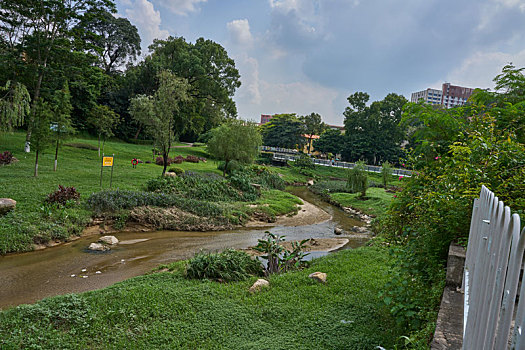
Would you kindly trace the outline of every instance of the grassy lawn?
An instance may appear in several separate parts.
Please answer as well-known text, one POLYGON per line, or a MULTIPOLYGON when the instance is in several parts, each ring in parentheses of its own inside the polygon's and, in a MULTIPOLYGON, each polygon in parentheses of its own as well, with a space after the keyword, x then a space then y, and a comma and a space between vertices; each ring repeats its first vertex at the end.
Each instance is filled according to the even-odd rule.
POLYGON ((351 207, 359 210, 366 214, 380 216, 384 214, 388 208, 393 197, 393 194, 387 192, 382 188, 368 188, 367 193, 367 199, 363 200, 359 198, 357 193, 336 193, 330 194, 330 199, 344 207, 351 207))
POLYGON ((375 349, 378 345, 390 350, 401 334, 388 312, 381 303, 377 293, 391 277, 387 252, 383 248, 366 247, 355 250, 347 250, 315 260, 308 269, 269 277, 270 288, 252 296, 247 290, 256 278, 241 282, 227 283, 185 279, 179 272, 171 273, 167 272, 137 277, 102 290, 50 298, 32 305, 20 306, 0 313, 0 348, 42 348, 47 349, 64 348, 175 349, 375 349), (318 284, 306 276, 315 271, 327 272, 327 284, 318 284))
MULTIPOLYGON (((26 134, 18 132, 0 135, 0 153, 8 149, 19 161, 10 165, 0 167, 0 198, 11 198, 17 201, 17 209, 0 218, 0 254, 11 252, 31 250, 34 243, 44 243, 54 240, 63 241, 74 235, 79 234, 88 223, 92 214, 83 204, 90 195, 101 190, 100 183, 101 160, 96 150, 86 148, 97 146, 97 140, 88 138, 79 138, 70 140, 66 143, 77 147, 64 145, 59 149, 58 172, 53 172, 54 152, 51 148, 39 157, 39 176, 34 178, 34 153, 27 154, 22 151, 26 134), (81 193, 81 203, 64 209, 55 209, 44 206, 44 200, 48 194, 56 190, 59 185, 75 187, 81 193)), ((136 169, 132 168, 131 159, 137 158, 143 161, 153 161, 152 146, 110 141, 105 144, 104 154, 115 156, 112 188, 123 190, 142 190, 145 183, 149 180, 160 176, 163 168, 155 164, 139 164, 136 169)), ((257 204, 266 205, 270 215, 276 215, 295 211, 294 203, 299 200, 289 194, 274 194, 259 200, 257 204)), ((210 160, 206 162, 174 164, 168 168, 177 167, 187 171, 222 174, 217 168, 217 161, 210 160)), ((192 155, 207 158, 205 147, 194 147, 174 148, 170 153, 170 157, 192 155)), ((109 189, 110 177, 110 168, 104 168, 103 187, 109 189)))

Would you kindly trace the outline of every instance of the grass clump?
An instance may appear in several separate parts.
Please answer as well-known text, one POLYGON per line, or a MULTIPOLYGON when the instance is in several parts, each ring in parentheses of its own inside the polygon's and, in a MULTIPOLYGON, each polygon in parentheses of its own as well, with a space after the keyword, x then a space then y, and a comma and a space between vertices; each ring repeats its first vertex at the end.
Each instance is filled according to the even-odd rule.
POLYGON ((196 254, 195 257, 189 260, 186 267, 186 277, 193 279, 207 279, 225 282, 237 281, 241 281, 251 276, 258 276, 262 275, 262 267, 259 261, 250 257, 247 253, 233 249, 229 249, 219 253, 213 253, 201 252, 196 254))

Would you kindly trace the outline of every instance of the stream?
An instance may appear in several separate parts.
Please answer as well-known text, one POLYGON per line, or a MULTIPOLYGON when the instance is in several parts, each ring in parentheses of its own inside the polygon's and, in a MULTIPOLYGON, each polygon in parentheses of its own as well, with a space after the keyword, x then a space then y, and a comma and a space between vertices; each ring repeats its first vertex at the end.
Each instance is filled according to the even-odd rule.
MULTIPOLYGON (((120 243, 109 252, 99 253, 87 252, 86 248, 89 244, 98 240, 98 235, 83 237, 77 240, 39 251, 4 256, 0 256, 0 309, 27 303, 32 303, 43 298, 62 294, 83 292, 103 288, 126 279, 147 273, 159 265, 190 258, 201 249, 207 251, 218 251, 230 248, 246 248, 257 244, 257 240, 263 237, 265 231, 286 236, 286 240, 298 240, 308 238, 323 238, 344 237, 351 241, 343 248, 357 248, 369 240, 365 237, 348 235, 336 236, 333 232, 335 224, 347 232, 354 226, 362 226, 363 223, 350 217, 340 209, 323 201, 304 187, 289 187, 287 191, 321 208, 332 216, 332 220, 317 224, 301 226, 279 226, 268 228, 243 228, 230 231, 204 232, 159 231, 149 232, 124 232, 111 234, 118 238, 120 243)), ((313 252, 309 257, 316 257, 328 254, 325 252, 313 252)))

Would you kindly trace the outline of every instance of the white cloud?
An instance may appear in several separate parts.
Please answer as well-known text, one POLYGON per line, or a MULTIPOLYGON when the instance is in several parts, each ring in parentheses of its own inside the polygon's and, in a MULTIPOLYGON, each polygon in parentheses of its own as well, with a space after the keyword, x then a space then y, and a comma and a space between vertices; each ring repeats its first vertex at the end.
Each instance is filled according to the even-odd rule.
POLYGON ((185 16, 189 13, 198 11, 198 4, 207 2, 207 0, 158 0, 158 3, 162 6, 168 9, 175 14, 185 16))
POLYGON ((141 45, 143 54, 147 53, 147 48, 153 41, 153 39, 166 39, 169 35, 169 31, 161 29, 161 19, 160 12, 156 11, 152 3, 147 0, 134 0, 130 8, 125 10, 126 16, 131 22, 133 24, 137 27, 142 40, 141 45))
MULTIPOLYGON (((503 67, 507 64, 511 62, 517 67, 525 67, 525 50, 514 54, 499 52, 485 52, 479 51, 464 59, 458 67, 447 74, 446 81, 456 85, 471 87, 488 88, 493 89, 494 85, 493 80, 496 75, 500 74, 503 67)), ((433 87, 441 87, 441 82, 435 83, 433 87)))
POLYGON ((242 55, 241 57, 236 59, 239 71, 241 75, 241 80, 242 84, 237 92, 237 96, 242 100, 247 102, 251 104, 260 105, 262 100, 260 91, 259 72, 259 64, 256 58, 250 57, 246 55, 242 55))
POLYGON ((234 20, 227 23, 227 28, 231 39, 234 44, 242 46, 249 46, 253 43, 253 38, 250 30, 249 21, 246 19, 240 19, 238 20, 234 20))

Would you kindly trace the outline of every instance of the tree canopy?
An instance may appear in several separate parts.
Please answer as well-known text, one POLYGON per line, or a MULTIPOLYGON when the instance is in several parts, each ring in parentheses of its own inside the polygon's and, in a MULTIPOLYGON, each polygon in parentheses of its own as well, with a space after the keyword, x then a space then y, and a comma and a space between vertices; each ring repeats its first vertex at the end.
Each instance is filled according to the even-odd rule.
POLYGON ((345 145, 342 154, 345 159, 352 161, 363 160, 370 164, 379 164, 386 160, 397 163, 402 154, 401 143, 405 136, 402 128, 399 124, 402 116, 402 109, 407 101, 403 96, 392 93, 387 95, 383 100, 374 102, 369 106, 365 106, 369 99, 368 93, 358 92, 348 97, 348 101, 351 105, 346 108, 344 113, 345 119, 345 145))
POLYGON ((211 130, 211 137, 207 144, 207 150, 214 158, 225 161, 225 165, 223 171, 223 175, 225 175, 229 162, 233 160, 246 164, 251 163, 259 153, 259 147, 262 142, 262 137, 255 123, 248 122, 234 119, 226 122, 220 126, 211 130))
POLYGON ((305 133, 308 137, 308 153, 311 153, 312 141, 312 137, 315 135, 320 135, 326 128, 326 124, 322 122, 321 116, 317 113, 311 113, 311 114, 300 117, 300 120, 304 123, 305 133))
POLYGON ((334 129, 328 129, 321 134, 319 139, 315 140, 313 144, 315 150, 327 154, 327 153, 338 154, 342 151, 344 144, 344 135, 342 135, 340 130, 334 129))
POLYGON ((284 148, 294 149, 298 147, 301 147, 307 142, 303 135, 305 131, 304 123, 294 114, 280 114, 274 116, 269 122, 261 126, 261 133, 263 137, 263 142, 265 146, 281 147, 284 148))
POLYGON ((156 147, 160 148, 163 156, 163 175, 165 174, 168 163, 169 153, 172 143, 191 123, 191 117, 181 112, 182 106, 186 103, 191 101, 188 92, 190 88, 186 80, 177 76, 169 70, 163 70, 156 75, 159 82, 159 86, 156 92, 151 96, 140 95, 131 100, 130 109, 130 114, 147 127, 147 132, 154 138, 156 147))

